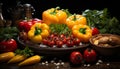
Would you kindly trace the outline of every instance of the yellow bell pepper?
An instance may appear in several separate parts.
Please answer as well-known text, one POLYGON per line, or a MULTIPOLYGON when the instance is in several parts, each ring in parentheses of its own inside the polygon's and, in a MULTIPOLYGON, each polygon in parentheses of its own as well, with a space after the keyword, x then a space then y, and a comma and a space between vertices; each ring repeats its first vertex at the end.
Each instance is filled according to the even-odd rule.
POLYGON ((81 40, 81 42, 89 42, 89 40, 92 36, 92 31, 90 27, 86 25, 78 24, 80 25, 75 25, 72 27, 72 31, 73 35, 81 40))
POLYGON ((47 24, 43 23, 35 23, 31 28, 29 32, 28 30, 28 37, 32 42, 37 43, 41 43, 42 39, 48 36, 49 34, 49 26, 47 24))
POLYGON ((49 25, 49 24, 54 23, 59 23, 57 24, 65 23, 67 17, 67 13, 64 11, 59 9, 59 7, 55 7, 57 8, 52 8, 47 10, 42 13, 42 18, 43 22, 44 22, 49 25))
POLYGON ((73 26, 76 25, 81 24, 86 25, 87 23, 86 17, 83 16, 79 14, 74 14, 70 16, 66 19, 66 23, 71 30, 73 26))

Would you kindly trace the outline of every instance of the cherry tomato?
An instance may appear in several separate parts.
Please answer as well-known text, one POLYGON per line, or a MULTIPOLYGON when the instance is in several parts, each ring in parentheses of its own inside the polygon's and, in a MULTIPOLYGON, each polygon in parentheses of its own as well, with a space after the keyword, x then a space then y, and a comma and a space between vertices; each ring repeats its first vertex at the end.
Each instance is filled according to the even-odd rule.
POLYGON ((92 35, 95 35, 100 33, 98 29, 99 28, 93 27, 92 30, 92 35))
POLYGON ((67 41, 67 40, 68 39, 64 38, 62 40, 65 45, 67 41))
POLYGON ((22 31, 21 33, 20 31, 20 37, 19 35, 20 39, 24 40, 28 40, 28 36, 26 32, 22 31))
POLYGON ((46 45, 48 44, 48 41, 45 37, 42 41, 43 44, 46 45))
POLYGON ((60 38, 65 38, 65 36, 66 35, 62 34, 61 33, 60 38))
POLYGON ((88 63, 95 62, 96 60, 97 55, 95 50, 91 49, 92 48, 87 48, 84 52, 83 56, 84 56, 85 61, 88 63))
POLYGON ((74 42, 72 40, 68 40, 66 43, 67 46, 69 47, 73 47, 74 46, 74 42))
POLYGON ((54 40, 49 40, 48 42, 48 46, 53 47, 54 44, 55 46, 55 44, 54 40))
POLYGON ((83 58, 82 54, 78 51, 73 51, 70 55, 70 62, 73 64, 78 64, 82 63, 83 58))
POLYGON ((57 48, 58 47, 62 47, 63 43, 62 41, 56 41, 57 48))
POLYGON ((81 43, 80 39, 76 38, 75 37, 73 41, 75 45, 79 45, 80 41, 81 43))

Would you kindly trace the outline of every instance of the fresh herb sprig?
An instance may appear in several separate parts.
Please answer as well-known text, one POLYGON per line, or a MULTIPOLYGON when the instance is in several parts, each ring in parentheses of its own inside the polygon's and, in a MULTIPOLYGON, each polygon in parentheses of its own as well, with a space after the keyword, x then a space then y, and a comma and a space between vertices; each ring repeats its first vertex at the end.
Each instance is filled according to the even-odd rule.
POLYGON ((17 54, 23 55, 27 57, 33 56, 34 54, 32 50, 27 46, 22 50, 23 49, 18 49, 14 52, 17 54))
POLYGON ((16 39, 19 33, 19 29, 18 31, 17 27, 3 27, 5 28, 0 28, 0 40, 10 39, 11 38, 16 39))
POLYGON ((64 34, 71 34, 71 31, 66 24, 50 24, 50 27, 51 33, 64 34))
POLYGON ((108 11, 108 10, 109 9, 105 8, 102 10, 92 10, 88 9, 82 12, 82 15, 86 17, 87 19, 87 24, 91 27, 97 27, 100 31, 100 33, 107 33, 116 34, 120 35, 120 30, 119 32, 120 28, 120 23, 119 21, 116 17, 112 17, 108 11))

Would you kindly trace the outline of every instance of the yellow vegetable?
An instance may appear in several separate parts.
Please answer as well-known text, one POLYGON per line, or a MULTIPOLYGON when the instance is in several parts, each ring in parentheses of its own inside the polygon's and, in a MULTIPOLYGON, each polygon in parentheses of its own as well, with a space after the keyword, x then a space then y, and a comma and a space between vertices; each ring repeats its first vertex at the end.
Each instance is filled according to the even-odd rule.
POLYGON ((81 24, 86 25, 87 23, 86 17, 83 16, 79 14, 75 14, 70 16, 66 19, 66 23, 71 30, 73 26, 76 25, 81 24))
POLYGON ((0 62, 4 62, 9 60, 15 56, 15 53, 13 52, 4 52, 6 53, 1 53, 0 56, 0 62))
POLYGON ((35 56, 32 56, 19 63, 18 66, 22 66, 34 64, 40 62, 41 58, 41 56, 37 55, 33 55, 35 56))
POLYGON ((81 42, 89 42, 89 40, 92 36, 92 32, 91 28, 87 25, 86 25, 78 24, 80 25, 75 25, 72 27, 72 31, 73 35, 81 40, 81 42))
POLYGON ((26 59, 27 57, 24 55, 16 55, 16 56, 9 60, 8 63, 15 63, 20 62, 26 59))
POLYGON ((37 43, 41 43, 42 39, 48 36, 49 34, 49 26, 47 24, 43 23, 35 23, 31 28, 29 32, 28 33, 28 37, 32 42, 37 43))
POLYGON ((57 7, 55 8, 51 8, 47 10, 45 10, 42 14, 42 18, 43 22, 44 22, 49 25, 53 23, 53 24, 57 24, 55 23, 60 24, 66 23, 65 22, 67 18, 67 13, 61 9, 59 8, 61 7, 57 7))

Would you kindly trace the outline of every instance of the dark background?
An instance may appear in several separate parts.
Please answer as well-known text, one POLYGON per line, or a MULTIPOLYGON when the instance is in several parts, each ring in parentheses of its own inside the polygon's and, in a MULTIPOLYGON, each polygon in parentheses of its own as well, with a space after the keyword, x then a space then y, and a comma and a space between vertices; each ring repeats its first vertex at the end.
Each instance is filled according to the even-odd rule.
POLYGON ((2 1, 3 5, 3 14, 5 19, 9 19, 11 18, 10 15, 7 10, 8 8, 12 8, 16 6, 17 2, 20 1, 21 3, 22 4, 29 3, 34 7, 36 11, 33 13, 35 13, 33 17, 36 17, 41 19, 41 15, 44 10, 51 8, 55 8, 56 6, 60 6, 60 8, 65 9, 70 9, 68 10, 72 13, 80 13, 85 10, 88 9, 92 9, 103 10, 104 8, 108 8, 108 10, 112 17, 113 16, 114 16, 118 18, 118 19, 120 18, 119 13, 120 12, 119 9, 119 2, 114 0, 0 0, 1 3, 2 1))

